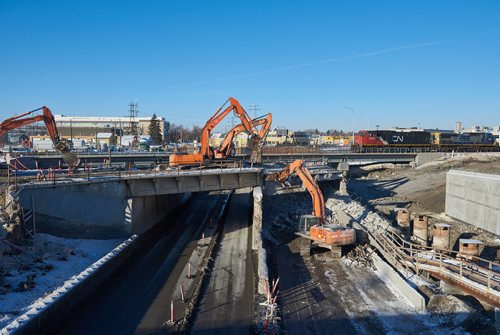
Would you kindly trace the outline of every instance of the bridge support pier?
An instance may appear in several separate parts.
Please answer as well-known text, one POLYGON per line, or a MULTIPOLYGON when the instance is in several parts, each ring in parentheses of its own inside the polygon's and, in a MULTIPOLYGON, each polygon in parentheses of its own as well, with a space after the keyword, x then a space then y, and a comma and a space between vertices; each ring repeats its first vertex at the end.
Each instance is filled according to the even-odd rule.
POLYGON ((342 178, 340 182, 339 189, 339 194, 343 196, 344 196, 348 195, 347 188, 347 172, 343 171, 345 172, 342 172, 342 178))
POLYGON ((337 168, 341 173, 341 179, 339 189, 339 194, 343 196, 348 195, 347 188, 347 175, 349 171, 349 163, 346 162, 342 162, 338 164, 337 168))
POLYGON ((443 292, 444 292, 448 294, 456 294, 461 295, 465 294, 464 292, 455 286, 447 283, 442 280, 439 281, 439 286, 443 292))

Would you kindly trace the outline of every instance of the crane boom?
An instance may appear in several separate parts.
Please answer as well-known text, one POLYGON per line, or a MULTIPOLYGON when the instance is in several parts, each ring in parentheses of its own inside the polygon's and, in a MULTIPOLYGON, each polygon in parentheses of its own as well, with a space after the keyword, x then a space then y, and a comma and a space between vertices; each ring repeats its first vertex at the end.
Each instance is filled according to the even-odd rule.
POLYGON ((80 161, 78 157, 75 154, 71 153, 69 148, 65 141, 61 140, 53 114, 48 107, 42 105, 42 107, 4 120, 0 125, 0 136, 4 134, 8 131, 14 129, 37 122, 43 121, 56 150, 62 155, 62 157, 69 167, 73 168, 79 165, 80 161), (42 109, 42 114, 28 117, 30 115, 42 109))

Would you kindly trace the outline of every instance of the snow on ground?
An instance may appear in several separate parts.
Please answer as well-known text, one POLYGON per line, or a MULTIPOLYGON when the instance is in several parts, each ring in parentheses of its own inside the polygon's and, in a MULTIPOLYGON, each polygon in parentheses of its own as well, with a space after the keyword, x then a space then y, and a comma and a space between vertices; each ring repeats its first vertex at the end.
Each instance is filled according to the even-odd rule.
POLYGON ((497 153, 447 153, 449 154, 444 154, 442 159, 429 162, 416 167, 416 170, 425 169, 430 167, 434 167, 442 165, 454 161, 454 162, 467 160, 472 159, 483 162, 494 161, 500 155, 497 153))
POLYGON ((428 313, 416 311, 398 289, 379 271, 357 265, 352 265, 347 259, 337 264, 341 271, 348 276, 344 279, 339 278, 339 272, 334 269, 324 272, 330 284, 331 289, 339 291, 342 302, 342 306, 351 319, 351 321, 359 334, 370 334, 374 333, 395 334, 462 334, 463 332, 455 326, 442 328, 436 331, 435 327, 442 323, 440 318, 435 318, 428 313), (340 280, 350 285, 339 285, 340 280), (407 328, 410 323, 412 328, 407 328))
POLYGON ((14 255, 4 255, 2 260, 4 269, 4 279, 0 286, 0 329, 17 316, 25 312, 32 303, 39 299, 44 297, 60 286, 72 276, 79 273, 113 249, 122 240, 99 240, 65 239, 46 234, 36 234, 32 246, 26 247, 29 253, 22 253, 14 255))

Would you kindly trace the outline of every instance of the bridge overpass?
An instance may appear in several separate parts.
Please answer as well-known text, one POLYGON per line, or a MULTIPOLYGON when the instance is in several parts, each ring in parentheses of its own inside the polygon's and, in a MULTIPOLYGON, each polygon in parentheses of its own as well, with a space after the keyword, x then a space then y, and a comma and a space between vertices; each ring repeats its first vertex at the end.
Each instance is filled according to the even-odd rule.
MULTIPOLYGON (((263 163, 288 162, 297 159, 309 161, 321 161, 336 164, 340 162, 347 162, 351 165, 361 165, 381 163, 409 163, 415 161, 417 155, 424 155, 427 153, 363 153, 333 152, 323 151, 325 152, 307 153, 269 154, 263 154, 263 163)), ((168 163, 170 152, 110 152, 108 153, 82 154, 78 154, 83 164, 91 164, 94 166, 98 166, 104 163, 114 165, 125 166, 130 163, 137 165, 151 165, 155 163, 168 163)), ((64 164, 61 155, 30 155, 18 157, 13 161, 12 165, 19 169, 28 169, 56 167, 64 164)), ((239 161, 248 161, 250 157, 246 155, 238 155, 232 159, 239 161)))
MULTIPOLYGON (((34 210, 36 229, 61 236, 92 238, 108 238, 125 236, 144 232, 184 202, 191 193, 230 190, 261 186, 268 169, 241 167, 235 168, 220 168, 196 170, 173 170, 162 172, 150 171, 146 172, 124 173, 120 171, 110 171, 105 175, 76 174, 71 176, 59 175, 48 181, 40 181, 34 180, 21 186, 17 193, 22 207, 26 213, 34 210)), ((324 165, 311 168, 311 174, 319 181, 340 179, 340 172, 324 165)))
POLYGON ((107 176, 59 179, 51 181, 33 182, 21 186, 18 192, 20 203, 25 212, 34 210, 34 218, 37 229, 60 236, 91 238, 111 238, 124 236, 145 231, 165 217, 168 213, 182 204, 192 192, 218 191, 260 186, 262 182, 262 168, 235 168, 233 169, 219 169, 184 171, 173 171, 158 173, 107 176))

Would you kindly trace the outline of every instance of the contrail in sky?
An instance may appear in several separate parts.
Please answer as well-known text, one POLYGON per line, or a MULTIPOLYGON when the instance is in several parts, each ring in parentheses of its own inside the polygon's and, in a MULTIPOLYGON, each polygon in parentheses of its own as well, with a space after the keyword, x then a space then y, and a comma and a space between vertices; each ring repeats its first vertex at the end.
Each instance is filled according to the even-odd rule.
POLYGON ((297 64, 285 67, 244 74, 218 78, 213 80, 208 80, 198 81, 190 83, 170 86, 170 88, 179 88, 191 86, 195 86, 209 83, 250 77, 292 70, 300 68, 315 66, 325 64, 338 62, 361 58, 369 57, 377 55, 412 49, 427 47, 443 44, 450 41, 441 41, 426 43, 409 45, 401 46, 385 49, 348 56, 337 58, 326 59, 312 62, 297 64))

